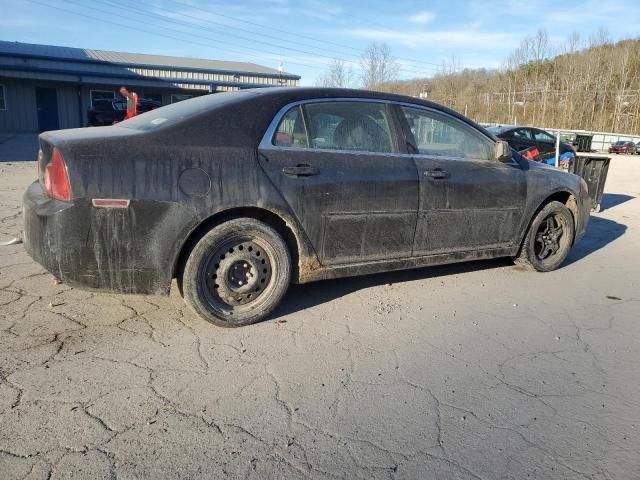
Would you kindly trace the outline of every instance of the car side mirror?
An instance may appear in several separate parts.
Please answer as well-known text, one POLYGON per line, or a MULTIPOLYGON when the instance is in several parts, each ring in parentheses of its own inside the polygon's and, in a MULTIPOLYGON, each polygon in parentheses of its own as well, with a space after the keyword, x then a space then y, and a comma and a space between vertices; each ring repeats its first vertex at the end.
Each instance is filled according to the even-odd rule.
POLYGON ((495 143, 494 152, 495 159, 500 162, 509 162, 512 158, 512 151, 510 145, 505 141, 499 141, 495 143))

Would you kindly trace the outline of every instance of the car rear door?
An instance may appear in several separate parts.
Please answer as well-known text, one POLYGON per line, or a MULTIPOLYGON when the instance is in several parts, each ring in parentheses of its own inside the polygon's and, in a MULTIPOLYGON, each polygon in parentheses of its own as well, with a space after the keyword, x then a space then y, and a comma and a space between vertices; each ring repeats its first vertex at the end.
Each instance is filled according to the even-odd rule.
POLYGON ((399 125, 389 105, 383 102, 346 100, 311 101, 286 107, 277 115, 260 145, 259 156, 262 167, 284 198, 304 230, 323 264, 330 265, 407 257, 411 255, 417 216, 419 187, 415 165, 404 149, 404 142, 399 142, 399 125))
POLYGON ((501 163, 493 159, 493 141, 472 127, 454 117, 434 109, 403 106, 399 108, 407 140, 413 151, 420 181, 420 200, 413 254, 417 256, 495 248, 511 247, 517 239, 527 192, 526 177, 517 162, 501 163))

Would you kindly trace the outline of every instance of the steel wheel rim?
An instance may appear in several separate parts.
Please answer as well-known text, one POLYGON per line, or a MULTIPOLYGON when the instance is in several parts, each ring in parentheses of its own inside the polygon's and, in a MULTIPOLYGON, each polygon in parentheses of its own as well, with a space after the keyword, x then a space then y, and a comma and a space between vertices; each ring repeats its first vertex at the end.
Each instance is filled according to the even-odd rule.
POLYGON ((534 239, 534 253, 537 259, 541 261, 548 261, 552 259, 562 252, 566 235, 566 226, 564 218, 557 213, 551 213, 545 217, 538 227, 534 239))
POLYGON ((272 286, 273 270, 273 252, 262 240, 252 237, 242 237, 226 241, 213 249, 200 270, 199 281, 200 287, 206 301, 214 310, 222 311, 230 315, 235 311, 253 309, 267 297, 272 286))

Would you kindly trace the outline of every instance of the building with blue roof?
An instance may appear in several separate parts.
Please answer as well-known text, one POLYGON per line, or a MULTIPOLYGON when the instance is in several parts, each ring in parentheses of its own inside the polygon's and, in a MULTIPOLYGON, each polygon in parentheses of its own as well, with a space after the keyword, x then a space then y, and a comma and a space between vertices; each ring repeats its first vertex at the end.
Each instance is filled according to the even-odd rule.
POLYGON ((139 97, 167 104, 199 95, 239 89, 278 86, 298 86, 301 76, 251 63, 129 53, 0 41, 0 133, 26 133, 87 126, 87 111, 101 101, 119 99, 121 85, 137 93, 139 97))

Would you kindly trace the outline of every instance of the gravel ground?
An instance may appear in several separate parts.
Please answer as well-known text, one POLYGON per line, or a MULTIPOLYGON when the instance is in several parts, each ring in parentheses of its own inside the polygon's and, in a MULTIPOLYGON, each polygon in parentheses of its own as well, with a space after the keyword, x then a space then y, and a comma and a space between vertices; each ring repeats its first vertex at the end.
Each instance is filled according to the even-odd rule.
MULTIPOLYGON (((271 321, 231 331, 206 324, 187 309, 175 289, 169 298, 91 293, 52 283, 52 277, 26 255, 21 245, 0 246, 0 479, 89 478, 349 478, 501 479, 505 478, 640 479, 640 270, 640 157, 619 157, 612 161, 602 212, 593 215, 586 238, 574 249, 564 269, 547 274, 520 271, 507 261, 480 262, 294 286, 271 321)), ((21 194, 36 172, 33 164, 0 164, 0 242, 20 233, 21 194)))

